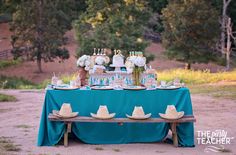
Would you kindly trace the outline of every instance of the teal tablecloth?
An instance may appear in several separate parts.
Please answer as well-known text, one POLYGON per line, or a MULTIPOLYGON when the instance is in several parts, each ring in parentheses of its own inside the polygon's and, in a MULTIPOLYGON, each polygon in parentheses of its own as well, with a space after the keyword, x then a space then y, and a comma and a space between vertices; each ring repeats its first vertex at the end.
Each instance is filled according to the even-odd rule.
MULTIPOLYGON (((186 115, 192 115, 192 105, 189 91, 187 88, 172 90, 143 90, 139 91, 123 90, 47 90, 40 123, 38 138, 38 146, 49 146, 57 144, 62 137, 65 130, 65 125, 61 122, 50 122, 46 116, 54 110, 59 110, 61 106, 64 102, 71 103, 73 111, 79 111, 79 116, 90 116, 90 112, 96 113, 99 105, 107 105, 110 113, 116 113, 116 117, 126 117, 125 114, 131 114, 134 106, 143 106, 145 113, 152 113, 152 117, 159 117, 158 112, 164 113, 168 104, 174 104, 178 111, 184 111, 186 115)), ((140 142, 157 142, 163 140, 166 136, 170 127, 168 123, 125 123, 121 126, 116 123, 72 123, 72 132, 81 140, 86 143, 95 144, 118 144, 140 142)), ((193 123, 182 123, 177 127, 179 144, 183 146, 191 147, 194 146, 194 130, 193 123)))

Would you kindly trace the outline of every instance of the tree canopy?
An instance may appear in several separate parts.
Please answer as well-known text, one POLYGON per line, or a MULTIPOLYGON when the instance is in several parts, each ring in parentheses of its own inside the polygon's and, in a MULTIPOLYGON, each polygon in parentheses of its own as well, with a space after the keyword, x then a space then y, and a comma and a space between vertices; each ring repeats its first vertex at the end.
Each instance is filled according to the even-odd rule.
POLYGON ((13 20, 11 24, 11 30, 13 31, 12 40, 13 49, 12 54, 13 52, 14 57, 25 57, 25 54, 29 60, 37 60, 38 67, 40 72, 42 72, 41 64, 41 60, 48 61, 52 61, 56 58, 65 59, 69 58, 68 50, 62 46, 66 44, 65 40, 64 35, 67 30, 71 28, 71 20, 69 16, 65 13, 62 6, 64 6, 66 2, 57 0, 53 1, 49 0, 30 0, 26 1, 22 1, 13 15, 13 20))
POLYGON ((213 49, 215 46, 219 36, 219 31, 220 26, 218 20, 219 14, 216 9, 213 8, 210 3, 206 1, 194 0, 180 0, 176 1, 171 1, 165 9, 163 9, 163 21, 165 30, 162 35, 163 39, 163 43, 166 49, 167 49, 166 53, 170 59, 175 59, 181 61, 186 62, 190 65, 191 63, 202 62, 207 62, 213 59, 214 54, 213 49))
POLYGON ((146 22, 149 20, 150 14, 147 4, 144 0, 101 0, 95 1, 91 0, 87 0, 88 7, 85 13, 83 13, 80 17, 75 23, 76 34, 78 41, 80 45, 78 52, 78 56, 84 54, 90 54, 93 52, 93 48, 102 48, 119 49, 123 50, 126 56, 128 51, 139 50, 143 51, 147 46, 148 42, 143 39, 143 36, 146 22))

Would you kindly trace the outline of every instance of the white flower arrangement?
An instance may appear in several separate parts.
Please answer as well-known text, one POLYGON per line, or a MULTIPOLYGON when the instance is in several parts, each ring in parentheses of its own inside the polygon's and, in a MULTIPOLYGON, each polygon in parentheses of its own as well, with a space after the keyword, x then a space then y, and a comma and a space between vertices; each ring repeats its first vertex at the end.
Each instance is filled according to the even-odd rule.
POLYGON ((125 63, 126 68, 134 68, 135 66, 133 62, 129 59, 127 59, 125 63))
POLYGON ((86 69, 88 71, 90 68, 91 60, 90 56, 86 55, 84 55, 80 57, 77 61, 77 66, 80 67, 85 67, 85 71, 86 69))
POLYGON ((146 63, 146 58, 145 57, 141 57, 139 56, 135 59, 134 64, 139 67, 144 67, 146 63))
POLYGON ((103 65, 107 63, 108 62, 106 58, 102 56, 98 56, 97 58, 96 56, 95 63, 98 65, 103 65))
POLYGON ((127 68, 142 67, 144 67, 146 64, 146 58, 141 56, 131 56, 128 58, 127 59, 125 64, 127 68))

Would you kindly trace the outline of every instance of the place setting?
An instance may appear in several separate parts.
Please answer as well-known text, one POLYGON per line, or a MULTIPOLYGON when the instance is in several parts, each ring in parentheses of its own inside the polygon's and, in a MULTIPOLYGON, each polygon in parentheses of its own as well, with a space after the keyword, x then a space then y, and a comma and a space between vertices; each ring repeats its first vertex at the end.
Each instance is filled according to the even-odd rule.
POLYGON ((48 85, 46 89, 64 90, 75 90, 81 88, 81 79, 79 74, 74 80, 70 80, 69 84, 64 83, 60 78, 55 75, 55 73, 54 73, 52 78, 51 79, 51 83, 52 84, 48 85))
POLYGON ((172 81, 167 82, 165 81, 160 81, 160 85, 156 87, 156 89, 169 90, 173 90, 178 89, 186 86, 185 85, 185 84, 181 82, 180 81, 177 77, 176 79, 175 79, 172 81))

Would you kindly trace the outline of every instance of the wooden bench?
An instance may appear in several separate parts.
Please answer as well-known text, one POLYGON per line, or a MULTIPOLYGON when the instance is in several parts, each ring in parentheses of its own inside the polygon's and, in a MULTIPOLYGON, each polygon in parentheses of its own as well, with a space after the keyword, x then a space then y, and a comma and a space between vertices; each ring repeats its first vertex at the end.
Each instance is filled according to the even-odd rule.
POLYGON ((117 123, 121 125, 124 123, 159 123, 163 122, 170 123, 172 133, 172 137, 174 146, 178 147, 178 139, 176 127, 179 123, 192 122, 196 122, 196 118, 195 120, 194 116, 185 116, 179 119, 175 120, 170 120, 159 118, 152 118, 144 120, 134 120, 127 118, 116 118, 105 120, 95 119, 91 117, 84 117, 80 116, 72 118, 65 119, 59 118, 51 114, 49 114, 48 119, 51 121, 57 121, 64 122, 67 126, 66 131, 64 134, 64 146, 67 147, 68 145, 68 133, 72 132, 71 131, 71 126, 72 122, 93 122, 112 123, 117 123))

